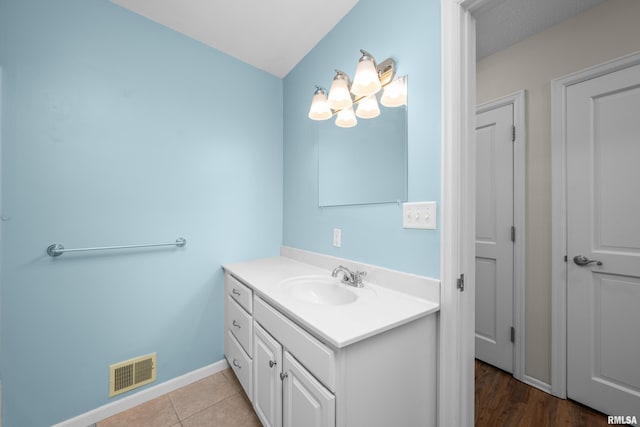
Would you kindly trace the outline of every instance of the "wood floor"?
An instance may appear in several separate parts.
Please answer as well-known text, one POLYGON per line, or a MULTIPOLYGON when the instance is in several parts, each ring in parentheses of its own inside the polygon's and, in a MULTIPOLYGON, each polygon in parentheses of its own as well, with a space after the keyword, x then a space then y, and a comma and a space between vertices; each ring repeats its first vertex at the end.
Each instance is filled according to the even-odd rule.
POLYGON ((512 375, 480 361, 476 360, 475 365, 475 427, 496 427, 519 426, 543 427, 566 426, 587 427, 608 426, 607 417, 601 413, 570 400, 560 399, 514 379, 512 375))

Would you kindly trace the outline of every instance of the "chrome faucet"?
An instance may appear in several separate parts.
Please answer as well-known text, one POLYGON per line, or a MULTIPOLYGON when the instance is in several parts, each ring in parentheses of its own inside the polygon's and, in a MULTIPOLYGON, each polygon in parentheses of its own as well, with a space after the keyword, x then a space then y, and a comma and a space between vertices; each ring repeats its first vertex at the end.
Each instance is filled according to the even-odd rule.
POLYGON ((338 273, 341 272, 343 273, 342 283, 359 288, 363 288, 363 278, 367 273, 363 271, 357 271, 353 272, 346 267, 341 265, 332 271, 332 277, 337 277, 338 273))

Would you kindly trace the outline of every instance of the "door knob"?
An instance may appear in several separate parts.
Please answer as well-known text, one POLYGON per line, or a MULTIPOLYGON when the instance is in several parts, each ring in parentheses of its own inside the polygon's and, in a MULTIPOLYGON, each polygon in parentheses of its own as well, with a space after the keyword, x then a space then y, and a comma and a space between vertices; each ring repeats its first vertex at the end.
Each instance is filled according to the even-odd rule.
POLYGON ((586 257, 582 254, 575 256, 573 259, 574 263, 579 266, 586 266, 592 263, 596 263, 596 265, 601 266, 604 264, 601 261, 597 260, 590 260, 586 257))

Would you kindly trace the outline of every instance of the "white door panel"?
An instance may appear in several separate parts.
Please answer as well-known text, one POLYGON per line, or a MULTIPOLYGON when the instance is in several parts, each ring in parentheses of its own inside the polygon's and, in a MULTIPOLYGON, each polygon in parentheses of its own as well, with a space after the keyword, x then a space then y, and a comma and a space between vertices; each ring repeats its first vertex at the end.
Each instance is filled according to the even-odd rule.
POLYGON ((476 283, 481 284, 476 296, 476 305, 483 307, 483 312, 479 313, 476 309, 476 337, 492 344, 496 344, 496 310, 497 296, 496 259, 476 257, 476 283))
POLYGON ((289 352, 285 351, 283 368, 286 375, 284 386, 283 411, 283 427, 328 427, 335 426, 335 396, 330 392, 311 375, 289 352))
POLYGON ((608 414, 640 416, 640 284, 640 66, 635 66, 567 87, 567 249, 568 253, 567 320, 567 393, 569 397, 608 414), (580 266, 572 259, 578 255, 601 262, 580 266))
POLYGON ((512 140, 513 118, 513 105, 509 104, 478 114, 476 121, 477 185, 476 196, 476 358, 513 373, 513 345, 510 332, 513 325, 513 245, 511 238, 511 228, 513 224, 513 144, 512 140))
POLYGON ((279 375, 282 371, 282 346, 261 327, 258 323, 254 321, 254 357, 253 361, 254 365, 254 395, 253 402, 255 410, 264 427, 278 427, 282 425, 282 382, 279 375))

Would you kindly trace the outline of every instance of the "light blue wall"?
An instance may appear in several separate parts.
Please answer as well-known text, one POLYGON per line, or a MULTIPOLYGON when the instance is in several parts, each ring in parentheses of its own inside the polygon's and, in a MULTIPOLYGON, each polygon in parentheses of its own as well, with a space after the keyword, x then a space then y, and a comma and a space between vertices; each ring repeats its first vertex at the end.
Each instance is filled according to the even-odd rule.
POLYGON ((440 231, 406 230, 402 228, 401 206, 394 204, 318 208, 318 150, 316 138, 316 123, 308 119, 307 115, 315 83, 329 88, 335 68, 345 71, 352 77, 362 48, 372 53, 380 61, 392 56, 397 62, 399 75, 409 74, 409 96, 408 197, 410 201, 440 201, 440 17, 439 0, 401 0, 394 2, 378 0, 361 0, 349 13, 284 79, 284 228, 283 241, 285 245, 384 266, 439 278, 440 248, 440 231), (342 248, 332 247, 332 231, 334 227, 342 228, 342 248))
POLYGON ((108 403, 108 364, 156 351, 158 383, 222 359, 223 355, 223 263, 277 254, 282 238, 282 81, 103 0, 0 0, 0 66, 3 70, 2 183, 3 210, 2 249, 1 317, 4 427, 47 426, 108 403), (189 241, 185 248, 68 255, 53 260, 44 250, 53 241, 72 247, 172 241, 182 235, 189 241))

